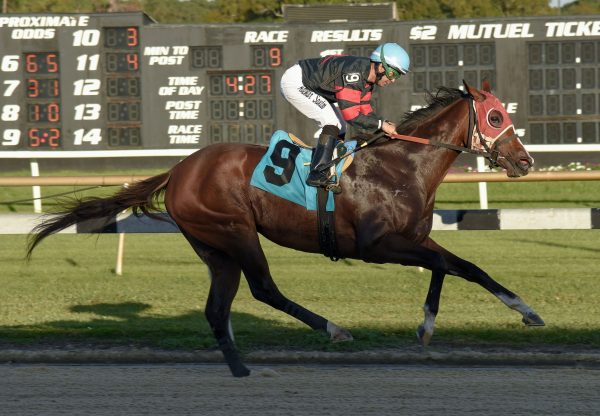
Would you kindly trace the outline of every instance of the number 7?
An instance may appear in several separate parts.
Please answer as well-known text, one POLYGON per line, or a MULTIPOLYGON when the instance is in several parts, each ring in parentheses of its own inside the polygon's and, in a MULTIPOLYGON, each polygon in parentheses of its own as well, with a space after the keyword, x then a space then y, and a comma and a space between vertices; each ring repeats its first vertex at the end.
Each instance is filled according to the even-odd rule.
POLYGON ((4 84, 8 85, 5 90, 3 94, 5 97, 11 96, 14 91, 20 83, 20 80, 6 80, 5 79, 4 84))

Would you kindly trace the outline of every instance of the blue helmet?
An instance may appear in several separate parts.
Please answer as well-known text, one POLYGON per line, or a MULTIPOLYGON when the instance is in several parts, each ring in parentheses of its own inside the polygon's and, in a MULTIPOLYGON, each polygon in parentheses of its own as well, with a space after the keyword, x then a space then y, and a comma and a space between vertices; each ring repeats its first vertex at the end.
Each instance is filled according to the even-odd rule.
POLYGON ((394 79, 398 77, 402 74, 406 74, 409 70, 410 64, 410 59, 408 54, 402 47, 395 43, 385 43, 376 48, 371 55, 370 59, 375 62, 382 63, 386 74, 390 79, 394 79))

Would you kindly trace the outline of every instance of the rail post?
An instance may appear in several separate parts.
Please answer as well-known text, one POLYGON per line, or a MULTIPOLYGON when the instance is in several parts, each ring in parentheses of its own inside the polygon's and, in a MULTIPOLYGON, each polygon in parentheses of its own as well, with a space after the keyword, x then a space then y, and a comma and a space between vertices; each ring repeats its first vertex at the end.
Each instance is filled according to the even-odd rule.
MULTIPOLYGON (((38 185, 34 185, 32 188, 33 205, 34 209, 34 213, 42 213, 41 191, 41 187, 38 185)), ((31 159, 30 163, 31 177, 39 177, 39 165, 36 159, 31 159)))
MULTIPOLYGON (((480 207, 482 209, 488 209, 487 183, 488 182, 478 182, 479 191, 480 207)), ((485 172, 489 170, 485 164, 485 161, 483 157, 479 156, 477 159, 477 172, 485 172)))

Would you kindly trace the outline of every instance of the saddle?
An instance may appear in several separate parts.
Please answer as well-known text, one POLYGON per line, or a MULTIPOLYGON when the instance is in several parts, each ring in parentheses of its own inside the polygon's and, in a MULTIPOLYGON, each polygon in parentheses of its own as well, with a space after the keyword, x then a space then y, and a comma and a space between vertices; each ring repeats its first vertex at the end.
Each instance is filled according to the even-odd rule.
MULTIPOLYGON (((340 177, 337 173, 335 165, 333 165, 327 169, 329 176, 329 180, 327 186, 323 189, 338 194, 342 192, 339 182, 340 177)), ((333 160, 348 153, 349 149, 345 144, 345 140, 338 140, 334 148, 332 159, 333 160)), ((300 147, 313 151, 313 147, 306 144, 300 139, 292 133, 288 133, 291 140, 300 147)), ((352 154, 345 158, 341 168, 341 174, 350 166, 353 161, 354 155, 352 154)), ((305 162, 304 166, 310 166, 310 162, 305 162)))
MULTIPOLYGON (((313 210, 317 211, 317 217, 320 251, 326 256, 335 261, 340 258, 337 245, 334 214, 335 206, 335 196, 334 189, 339 187, 339 179, 343 172, 349 167, 353 160, 352 153, 332 164, 330 172, 332 185, 326 189, 307 186, 305 181, 310 169, 312 147, 307 145, 293 134, 278 130, 272 136, 269 147, 263 157, 254 170, 250 183, 253 186, 305 207, 308 210, 313 210)), ((337 145, 334 154, 334 159, 347 154, 353 150, 356 145, 356 141, 348 141, 337 145)))

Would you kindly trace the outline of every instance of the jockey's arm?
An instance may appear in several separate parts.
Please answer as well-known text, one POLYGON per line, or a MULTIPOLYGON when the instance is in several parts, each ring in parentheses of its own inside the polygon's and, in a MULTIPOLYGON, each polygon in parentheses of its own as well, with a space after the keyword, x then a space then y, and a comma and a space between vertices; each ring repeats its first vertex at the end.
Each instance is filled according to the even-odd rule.
POLYGON ((335 93, 335 94, 342 117, 348 124, 356 128, 369 132, 374 132, 380 129, 386 128, 390 129, 390 123, 384 120, 375 113, 370 103, 370 92, 363 96, 361 90, 346 86, 335 93))

